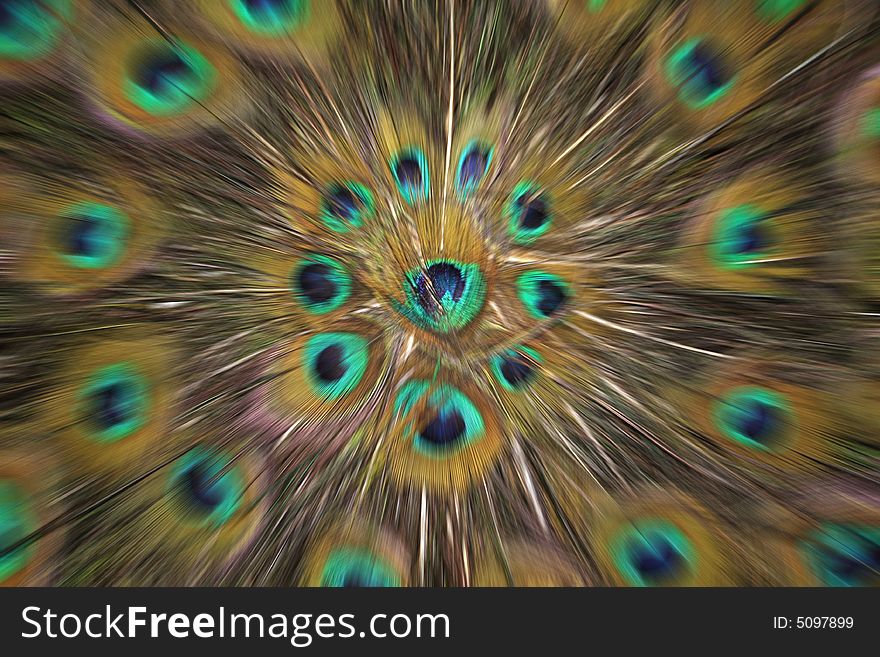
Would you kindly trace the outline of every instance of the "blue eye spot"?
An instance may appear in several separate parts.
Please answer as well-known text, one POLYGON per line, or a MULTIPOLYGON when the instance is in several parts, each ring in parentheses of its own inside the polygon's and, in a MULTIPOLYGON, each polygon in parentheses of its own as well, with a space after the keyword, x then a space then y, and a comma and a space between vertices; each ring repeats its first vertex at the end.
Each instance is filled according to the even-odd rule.
POLYGON ((493 150, 490 146, 477 141, 473 141, 465 147, 459 159, 456 176, 456 188, 461 198, 465 198, 474 192, 486 174, 492 160, 493 150))
POLYGON ((723 97, 732 88, 736 76, 729 72, 727 65, 718 51, 707 40, 700 38, 693 38, 672 52, 666 62, 665 71, 667 79, 671 85, 679 89, 679 96, 686 105, 692 109, 702 109, 711 105, 723 97))
POLYGON ((407 203, 412 204, 417 201, 428 199, 430 184, 427 160, 422 150, 415 147, 406 147, 393 156, 390 162, 390 167, 399 192, 407 203))

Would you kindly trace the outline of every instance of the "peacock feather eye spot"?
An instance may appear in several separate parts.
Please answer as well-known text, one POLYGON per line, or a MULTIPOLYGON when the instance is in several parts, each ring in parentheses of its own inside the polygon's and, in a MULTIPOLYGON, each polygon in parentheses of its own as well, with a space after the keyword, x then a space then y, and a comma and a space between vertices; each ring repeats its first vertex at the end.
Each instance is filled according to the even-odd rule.
POLYGON ((518 295, 531 315, 539 319, 546 319, 558 313, 566 304, 570 296, 569 286, 559 277, 549 273, 537 271, 523 274, 517 280, 518 295))
POLYGON ((169 485, 171 493, 180 504, 185 514, 198 523, 218 526, 224 524, 238 510, 244 491, 243 479, 239 468, 225 455, 210 449, 198 446, 186 453, 176 462, 171 474, 169 485))
POLYGON ((395 403, 395 410, 405 418, 421 399, 425 399, 425 409, 419 420, 408 422, 409 431, 412 436, 413 446, 418 452, 431 457, 441 458, 456 453, 469 444, 480 439, 484 435, 485 427, 481 413, 467 395, 457 388, 449 385, 439 385, 431 392, 431 384, 426 381, 410 381, 398 394, 395 403))
POLYGON ((210 94, 216 83, 217 72, 213 66, 197 49, 185 44, 173 45, 165 40, 154 40, 144 43, 134 51, 128 62, 125 89, 129 100, 145 111, 156 116, 166 116, 180 113, 201 102, 210 94))
POLYGON ((503 210, 507 220, 509 233, 516 244, 529 244, 545 233, 550 229, 552 221, 551 203, 548 195, 535 184, 525 181, 517 185, 506 202, 503 210))
POLYGON ((408 147, 401 150, 392 157, 389 165, 398 190, 406 202, 411 204, 417 201, 428 199, 430 186, 427 158, 421 149, 414 147, 408 147))
POLYGON ((807 0, 755 0, 755 12, 763 21, 774 23, 793 17, 794 12, 802 7, 806 4, 807 0))
POLYGON ((818 579, 824 586, 867 586, 876 585, 880 579, 880 527, 851 524, 837 524, 829 523, 817 530, 800 545, 807 563, 818 579))
POLYGON ((880 137, 880 108, 874 107, 865 112, 862 116, 860 122, 861 130, 862 134, 871 139, 875 139, 880 137))
POLYGON ((145 381, 133 366, 126 363, 119 363, 99 369, 91 376, 82 395, 82 412, 85 422, 97 440, 108 443, 117 441, 132 434, 146 422, 148 410, 147 390, 145 381))
POLYGON ((321 314, 334 310, 344 304, 351 292, 351 278, 342 263, 332 258, 321 255, 312 255, 300 260, 295 267, 291 279, 291 286, 295 296, 310 312, 321 314))
POLYGON ((401 585, 400 577, 391 564, 366 549, 353 547, 340 547, 331 551, 324 565, 320 578, 321 586, 330 587, 362 588, 397 587, 401 585))
POLYGON ((0 583, 22 570, 32 558, 35 548, 33 543, 20 546, 14 550, 7 552, 10 547, 17 544, 29 535, 34 529, 34 521, 27 495, 13 479, 0 479, 0 583))
POLYGON ((353 181, 344 181, 330 184, 324 193, 321 205, 321 215, 324 222, 330 229, 336 232, 347 232, 352 229, 360 228, 368 217, 372 216, 375 210, 375 204, 372 195, 366 187, 353 181))
POLYGON ((355 333, 345 332, 318 333, 306 343, 304 351, 304 365, 308 374, 307 378, 315 391, 319 396, 330 399, 339 398, 353 391, 361 381, 368 363, 369 349, 367 339, 355 333))
POLYGON ((745 204, 723 210, 719 214, 714 230, 713 238, 708 247, 711 255, 721 266, 732 269, 740 269, 756 265, 771 254, 777 243, 773 222, 769 215, 753 204, 745 204))
POLYGON ((473 193, 487 172, 493 155, 493 148, 481 142, 473 141, 465 147, 459 159, 456 176, 456 189, 463 199, 473 193))
POLYGON ((126 215, 110 205, 89 202, 76 204, 61 212, 56 222, 54 239, 58 255, 67 263, 80 269, 101 269, 111 266, 118 261, 125 249, 130 223, 126 215))
POLYGON ((407 304, 400 311, 417 324, 439 332, 447 332, 459 329, 467 325, 481 309, 485 298, 485 282, 479 267, 474 264, 465 264, 450 260, 436 260, 427 262, 425 268, 413 270, 407 274, 404 288, 407 304))
POLYGON ((700 109, 710 106, 724 96, 731 88, 735 81, 735 77, 717 49, 708 41, 699 37, 690 40, 672 52, 666 62, 665 71, 669 82, 679 90, 679 95, 683 102, 692 109, 700 109))
POLYGON ((522 346, 506 350, 492 359, 492 368, 496 378, 505 389, 512 391, 520 390, 528 386, 536 375, 536 364, 541 362, 540 356, 532 349, 522 346))
POLYGON ((71 0, 0 0, 0 58, 23 61, 34 59, 44 56, 53 50, 57 44, 65 22, 72 17, 73 7, 71 0))
POLYGON ((235 14, 244 26, 254 33, 269 36, 277 36, 292 32, 301 27, 307 19, 310 8, 308 0, 231 0, 230 4, 235 14))
POLYGON ((765 388, 745 386, 728 391, 715 405, 715 422, 721 432, 729 438, 750 447, 766 451, 778 448, 785 440, 791 420, 790 413, 785 399, 782 395, 765 388))
POLYGON ((693 555, 693 549, 691 543, 675 525, 664 521, 640 520, 627 527, 615 538, 612 551, 617 569, 626 581, 632 586, 655 586, 674 585, 677 579, 687 574, 690 569, 693 555))

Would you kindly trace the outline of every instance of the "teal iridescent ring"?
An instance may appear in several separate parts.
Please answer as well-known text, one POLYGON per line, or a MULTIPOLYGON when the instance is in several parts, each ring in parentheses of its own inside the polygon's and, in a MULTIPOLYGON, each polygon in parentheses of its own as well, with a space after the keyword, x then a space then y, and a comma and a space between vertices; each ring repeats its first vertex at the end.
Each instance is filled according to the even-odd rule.
POLYGON ((56 47, 66 23, 73 19, 74 7, 72 0, 12 0, 2 3, 0 10, 0 58, 21 61, 36 59, 45 56, 56 47))
POLYGON ((295 32, 307 21, 310 10, 309 0, 229 0, 229 4, 237 18, 247 29, 257 34, 268 36, 279 36, 295 32))
MULTIPOLYGON (((28 501, 28 497, 18 484, 13 479, 0 479, 0 553, 12 546, 31 534, 35 528, 36 524, 28 501)), ((30 543, 0 556, 0 583, 22 570, 33 556, 36 548, 34 543, 30 543)))
POLYGON ((614 565, 624 580, 631 586, 656 586, 673 585, 694 566, 695 551, 691 542, 675 524, 661 519, 642 519, 634 522, 623 529, 612 539, 611 554, 614 565))
POLYGON ((126 215, 114 206, 93 202, 81 202, 68 207, 60 213, 55 229, 54 240, 58 256, 73 267, 84 269, 102 269, 114 265, 124 253, 128 236, 130 232, 130 221, 126 215))
POLYGON ((200 524, 218 527, 226 523, 240 507, 245 489, 244 479, 239 466, 234 465, 228 456, 215 450, 200 446, 196 446, 185 454, 174 463, 168 482, 168 491, 179 503, 188 516, 194 519, 200 524))
POLYGON ((322 587, 401 587, 401 578, 392 566, 366 549, 351 547, 340 547, 331 551, 323 568, 320 580, 322 587))
POLYGON ((125 361, 100 368, 91 375, 79 396, 80 416, 94 440, 104 443, 112 443, 131 435, 146 423, 149 410, 149 398, 147 382, 134 365, 125 361))
POLYGON ((173 45, 166 40, 157 38, 147 41, 134 51, 128 63, 123 83, 123 90, 128 100, 149 114, 161 117, 171 116, 184 112, 201 103, 214 91, 218 80, 218 71, 198 49, 184 43, 173 45))

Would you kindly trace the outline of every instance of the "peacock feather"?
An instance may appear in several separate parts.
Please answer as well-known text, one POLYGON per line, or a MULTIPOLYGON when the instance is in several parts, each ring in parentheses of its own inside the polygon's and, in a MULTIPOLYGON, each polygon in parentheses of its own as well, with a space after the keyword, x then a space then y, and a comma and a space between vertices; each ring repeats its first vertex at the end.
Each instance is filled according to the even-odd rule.
POLYGON ((342 0, 67 0, 0 0, 0 583, 9 585, 620 586, 872 585, 880 582, 880 324, 880 39, 880 17, 872 0, 608 0, 361 2, 342 0))

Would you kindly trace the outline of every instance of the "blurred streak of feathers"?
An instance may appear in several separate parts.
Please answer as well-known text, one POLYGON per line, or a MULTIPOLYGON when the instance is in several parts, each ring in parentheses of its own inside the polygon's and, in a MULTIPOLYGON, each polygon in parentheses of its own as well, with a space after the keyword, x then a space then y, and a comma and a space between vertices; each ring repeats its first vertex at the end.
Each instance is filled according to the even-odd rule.
POLYGON ((365 2, 290 0, 142 1, 0 0, 0 582, 9 585, 305 585, 309 586, 870 585, 880 582, 880 37, 880 13, 872 0, 609 0, 365 2))

